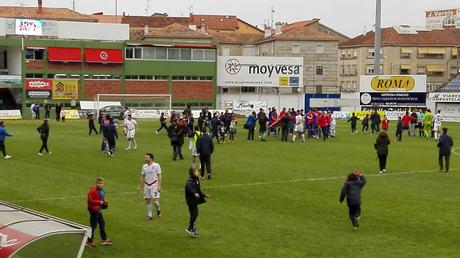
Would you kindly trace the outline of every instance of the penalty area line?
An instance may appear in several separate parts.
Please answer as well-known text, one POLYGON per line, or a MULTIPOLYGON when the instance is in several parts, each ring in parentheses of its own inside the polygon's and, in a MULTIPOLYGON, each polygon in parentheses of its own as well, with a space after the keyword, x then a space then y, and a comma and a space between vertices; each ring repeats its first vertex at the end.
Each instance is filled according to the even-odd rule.
MULTIPOLYGON (((324 181, 343 180, 346 176, 337 176, 335 177, 309 178, 297 179, 281 181, 252 182, 222 185, 215 185, 203 187, 203 189, 212 189, 227 188, 238 187, 255 186, 277 184, 286 184, 308 182, 324 181)), ((82 199, 86 197, 86 195, 75 195, 71 196, 53 197, 32 199, 20 200, 10 200, 6 202, 18 204, 16 203, 22 203, 44 201, 54 201, 74 199, 82 199)), ((435 172, 438 172, 438 170, 419 170, 415 171, 407 171, 390 173, 380 174, 367 174, 366 177, 384 177, 402 175, 406 175, 435 172)), ((136 194, 138 193, 134 191, 128 192, 110 193, 109 196, 119 196, 136 194)), ((183 191, 183 188, 179 189, 162 190, 162 192, 172 192, 183 191)), ((459 169, 451 169, 451 171, 455 171, 459 169)))

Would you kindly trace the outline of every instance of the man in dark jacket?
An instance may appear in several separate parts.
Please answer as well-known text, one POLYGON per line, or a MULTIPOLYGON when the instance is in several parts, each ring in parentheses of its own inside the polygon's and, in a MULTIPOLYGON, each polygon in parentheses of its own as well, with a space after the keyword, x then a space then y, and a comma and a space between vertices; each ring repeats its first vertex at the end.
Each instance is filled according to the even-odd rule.
POLYGON ((356 171, 349 174, 342 188, 339 200, 342 203, 346 196, 349 212, 349 217, 355 230, 359 228, 359 220, 361 212, 361 207, 360 209, 361 201, 361 191, 367 181, 360 171, 356 171))
POLYGON ((204 203, 205 201, 204 197, 208 197, 203 193, 201 191, 199 179, 199 175, 197 169, 192 166, 189 170, 189 174, 190 176, 186 183, 185 188, 185 196, 186 202, 188 206, 190 215, 189 225, 185 232, 189 233, 193 237, 200 237, 196 229, 196 220, 198 216, 198 205, 204 203))
POLYGON ((117 129, 113 120, 113 118, 110 118, 110 122, 105 126, 103 127, 102 131, 103 135, 107 140, 109 148, 108 149, 108 155, 111 157, 113 157, 116 145, 116 139, 118 139, 117 129))
POLYGON ((378 133, 380 130, 380 124, 381 120, 380 116, 377 111, 375 111, 371 114, 370 118, 371 122, 371 133, 375 133, 374 132, 378 133))
POLYGON ((444 128, 442 129, 443 133, 440 137, 437 147, 439 148, 439 160, 438 158, 439 164, 439 168, 440 166, 439 172, 442 172, 443 168, 443 156, 445 159, 445 173, 449 172, 449 164, 451 152, 451 147, 453 146, 453 142, 452 138, 448 135, 447 134, 448 128, 444 128))
POLYGON ((59 122, 60 120, 60 114, 62 109, 62 105, 58 102, 55 106, 56 120, 57 121, 59 122))
POLYGON ((88 210, 90 215, 91 236, 86 243, 86 247, 92 248, 96 246, 93 242, 94 238, 94 233, 96 229, 98 224, 99 224, 101 240, 101 245, 109 245, 113 243, 107 236, 105 229, 105 221, 101 210, 108 208, 108 203, 105 198, 104 183, 104 179, 100 177, 96 178, 96 186, 91 187, 87 195, 87 200, 88 210))
POLYGON ((211 179, 211 154, 213 153, 214 147, 212 139, 207 132, 206 126, 202 128, 202 134, 198 139, 196 144, 197 152, 200 158, 201 165, 201 169, 200 171, 201 177, 204 177, 204 172, 206 166, 207 176, 208 174, 208 179, 211 179))
POLYGON ((356 133, 357 131, 356 127, 357 123, 357 119, 358 121, 359 119, 355 114, 353 111, 351 118, 350 116, 350 119, 346 122, 351 122, 351 128, 352 134, 356 133))

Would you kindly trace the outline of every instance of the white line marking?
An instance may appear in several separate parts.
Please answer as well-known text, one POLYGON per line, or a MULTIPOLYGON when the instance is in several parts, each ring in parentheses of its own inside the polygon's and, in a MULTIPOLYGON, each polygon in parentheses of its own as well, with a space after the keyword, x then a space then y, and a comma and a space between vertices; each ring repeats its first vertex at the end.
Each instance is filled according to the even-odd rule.
POLYGON ((460 153, 458 153, 456 152, 457 148, 453 148, 452 150, 452 154, 453 153, 460 156, 460 153))
MULTIPOLYGON (((335 177, 311 178, 296 179, 283 181, 250 182, 248 183, 243 183, 223 185, 216 185, 203 187, 203 189, 209 189, 226 188, 237 187, 254 186, 276 184, 286 184, 304 182, 327 181, 339 180, 343 180, 346 176, 339 176, 335 177)), ((65 200, 72 199, 81 199, 86 197, 86 195, 76 195, 72 196, 54 197, 45 198, 22 200, 11 200, 6 202, 17 203, 21 203, 43 201, 65 200)), ((416 171, 397 172, 384 174, 367 174, 366 177, 381 177, 401 175, 406 175, 422 173, 438 172, 438 170, 420 170, 416 171)), ((119 196, 126 195, 137 194, 137 192, 120 192, 118 193, 110 193, 110 196, 119 196)), ((181 188, 181 189, 162 190, 162 192, 169 192, 182 191, 185 189, 181 188)), ((450 171, 455 171, 460 169, 450 169, 450 171)))

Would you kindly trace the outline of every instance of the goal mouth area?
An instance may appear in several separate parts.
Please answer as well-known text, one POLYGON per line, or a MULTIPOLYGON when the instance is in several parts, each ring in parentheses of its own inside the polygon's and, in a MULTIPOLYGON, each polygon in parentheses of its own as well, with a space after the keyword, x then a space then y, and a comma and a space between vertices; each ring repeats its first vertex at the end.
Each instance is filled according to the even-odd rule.
POLYGON ((98 94, 95 96, 94 107, 94 112, 98 117, 100 112, 106 113, 116 118, 122 118, 126 106, 134 118, 146 119, 151 118, 159 118, 162 112, 166 117, 170 116, 172 108, 172 94, 98 94))

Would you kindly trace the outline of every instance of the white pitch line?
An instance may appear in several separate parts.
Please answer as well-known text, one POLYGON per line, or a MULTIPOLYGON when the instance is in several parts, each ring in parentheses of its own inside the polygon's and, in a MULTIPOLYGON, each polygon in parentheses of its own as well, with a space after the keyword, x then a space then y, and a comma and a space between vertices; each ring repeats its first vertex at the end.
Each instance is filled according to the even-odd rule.
MULTIPOLYGON (((311 178, 296 179, 281 181, 254 182, 234 184, 207 186, 202 188, 205 189, 228 188, 234 187, 257 186, 261 185, 280 184, 286 184, 304 182, 309 182, 335 180, 344 179, 346 176, 339 176, 335 177, 311 178)), ((12 200, 6 202, 17 203, 33 202, 42 201, 65 200, 74 199, 78 199, 85 198, 87 195, 76 195, 72 196, 54 197, 45 198, 22 200, 12 200)), ((439 170, 420 170, 416 171, 412 171, 400 172, 381 174, 367 174, 366 177, 383 177, 399 175, 405 175, 423 173, 437 172, 439 170)), ((110 193, 110 196, 115 196, 137 194, 137 192, 121 192, 117 193, 110 193)), ((183 191, 183 188, 180 189, 162 190, 162 192, 168 192, 183 191)), ((459 169, 451 169, 451 171, 455 171, 459 169)))
POLYGON ((453 153, 460 156, 460 154, 456 152, 457 148, 453 148, 452 150, 452 154, 453 153))

